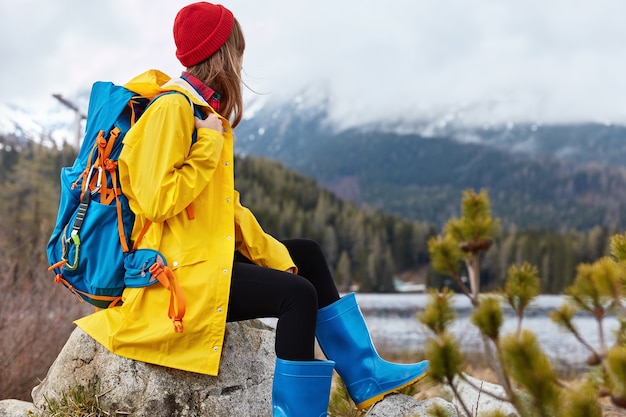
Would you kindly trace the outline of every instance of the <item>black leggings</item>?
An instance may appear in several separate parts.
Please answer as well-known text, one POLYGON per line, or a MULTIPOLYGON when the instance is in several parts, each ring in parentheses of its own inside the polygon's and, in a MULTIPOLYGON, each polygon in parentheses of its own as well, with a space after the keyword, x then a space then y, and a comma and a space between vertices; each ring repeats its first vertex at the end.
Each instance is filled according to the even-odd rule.
POLYGON ((312 360, 314 356, 314 347, 317 310, 339 300, 339 295, 321 249, 315 241, 303 239, 282 240, 298 269, 298 275, 255 265, 236 252, 232 275, 227 321, 231 322, 258 318, 271 317, 278 318, 276 330, 275 349, 277 357, 287 360, 312 360))

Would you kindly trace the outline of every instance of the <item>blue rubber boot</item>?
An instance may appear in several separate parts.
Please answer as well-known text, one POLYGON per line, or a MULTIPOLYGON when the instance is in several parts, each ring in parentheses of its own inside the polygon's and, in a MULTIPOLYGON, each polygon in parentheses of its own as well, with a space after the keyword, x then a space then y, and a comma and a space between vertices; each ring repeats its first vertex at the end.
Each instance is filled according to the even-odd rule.
POLYGON ((346 386, 348 392, 358 409, 365 409, 380 400, 387 394, 399 390, 416 382, 425 376, 429 368, 428 360, 413 364, 397 364, 383 360, 378 354, 374 347, 361 312, 356 301, 355 294, 351 293, 318 311, 316 334, 319 345, 327 358, 336 362, 335 368, 346 386))
POLYGON ((334 366, 335 362, 322 360, 304 361, 290 361, 277 358, 273 382, 272 401, 274 417, 327 417, 329 398, 334 366))

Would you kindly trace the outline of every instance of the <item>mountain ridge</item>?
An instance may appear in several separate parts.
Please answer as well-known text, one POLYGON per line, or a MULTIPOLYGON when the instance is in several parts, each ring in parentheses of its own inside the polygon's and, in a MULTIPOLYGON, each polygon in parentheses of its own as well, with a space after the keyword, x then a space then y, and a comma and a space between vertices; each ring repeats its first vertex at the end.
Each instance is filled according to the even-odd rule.
POLYGON ((314 178, 341 197, 412 220, 427 221, 440 225, 459 212, 458 200, 461 193, 465 188, 486 189, 490 193, 495 215, 502 217, 505 225, 525 228, 588 229, 598 225, 621 228, 626 224, 626 218, 622 213, 626 205, 626 126, 595 123, 548 125, 522 123, 494 126, 440 125, 437 130, 432 128, 436 121, 429 124, 416 122, 411 130, 402 125, 397 129, 369 125, 341 130, 333 128, 325 109, 321 108, 308 113, 294 112, 288 106, 264 109, 237 128, 237 149, 244 154, 270 157, 303 174, 314 178))

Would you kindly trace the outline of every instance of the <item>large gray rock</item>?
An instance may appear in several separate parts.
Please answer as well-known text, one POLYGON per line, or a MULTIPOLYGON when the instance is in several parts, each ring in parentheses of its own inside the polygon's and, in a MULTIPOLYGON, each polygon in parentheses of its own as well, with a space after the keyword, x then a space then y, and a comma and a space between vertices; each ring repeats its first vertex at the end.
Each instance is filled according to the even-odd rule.
POLYGON ((33 410, 33 405, 32 403, 14 399, 8 399, 0 401, 0 417, 24 417, 28 416, 29 410, 33 410))
MULTIPOLYGON (((471 412, 478 415, 491 413, 498 411, 503 415, 509 417, 518 417, 519 415, 515 408, 509 402, 499 399, 508 397, 503 386, 476 379, 464 373, 464 377, 468 382, 460 378, 455 378, 454 383, 458 394, 460 398, 467 407, 471 408, 471 412)), ((461 405, 458 398, 454 397, 449 386, 445 386, 444 390, 449 391, 448 395, 455 398, 451 401, 458 409, 462 409, 461 405)))
POLYGON ((375 404, 367 413, 367 417, 405 417, 409 416, 413 417, 432 416, 435 408, 440 412, 439 416, 454 417, 459 417, 456 408, 450 403, 441 398, 436 398, 425 400, 417 400, 410 396, 402 394, 392 394, 387 396, 381 401, 375 404))
MULTIPOLYGON (((101 408, 113 415, 124 415, 118 412, 126 412, 135 417, 260 417, 271 416, 271 391, 275 360, 274 347, 274 329, 257 320, 235 323, 228 323, 219 376, 214 377, 192 373, 131 360, 112 354, 80 329, 75 329, 45 378, 32 392, 33 403, 0 401, 0 417, 16 417, 25 415, 24 411, 30 408, 45 409, 46 399, 55 400, 77 386, 86 386, 96 377, 100 384, 98 401, 101 408)), ((392 394, 373 406, 368 413, 368 417, 382 417, 429 416, 435 406, 448 417, 459 417, 454 404, 439 398, 419 401, 407 395, 392 394)), ((475 405, 470 388, 466 387, 459 390, 469 396, 468 401, 475 405)), ((485 411, 487 403, 482 395, 480 411, 485 411)))
POLYGON ((271 416, 271 388, 275 361, 274 346, 274 331, 257 320, 243 322, 227 324, 225 344, 218 378, 144 363, 127 359, 111 353, 80 329, 75 329, 45 378, 32 392, 34 405, 41 410, 45 405, 44 396, 49 399, 60 398, 61 394, 78 385, 86 386, 96 375, 100 383, 99 405, 114 416, 116 410, 131 412, 134 417, 216 417, 245 416, 256 417, 271 416))

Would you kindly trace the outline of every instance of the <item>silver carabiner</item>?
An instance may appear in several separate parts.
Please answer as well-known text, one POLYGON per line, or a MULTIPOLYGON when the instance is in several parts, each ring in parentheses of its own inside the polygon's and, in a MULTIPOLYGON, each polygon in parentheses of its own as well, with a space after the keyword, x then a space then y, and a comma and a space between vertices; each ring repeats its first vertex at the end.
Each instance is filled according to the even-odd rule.
POLYGON ((102 183, 103 170, 102 167, 98 167, 98 174, 95 188, 91 191, 91 194, 94 195, 101 189, 102 183))

